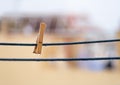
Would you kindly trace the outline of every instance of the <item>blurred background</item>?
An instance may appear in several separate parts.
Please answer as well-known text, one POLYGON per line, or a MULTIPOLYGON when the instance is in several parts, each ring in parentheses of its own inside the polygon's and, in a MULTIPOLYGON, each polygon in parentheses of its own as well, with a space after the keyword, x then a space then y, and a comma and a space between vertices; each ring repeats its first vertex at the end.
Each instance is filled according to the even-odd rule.
MULTIPOLYGON (((47 26, 44 37, 44 43, 64 42, 85 41, 97 40, 116 39, 120 39, 120 0, 0 0, 0 42, 8 42, 31 43, 35 43, 36 41, 40 23, 45 22, 47 26)), ((105 85, 120 85, 120 61, 114 61, 110 60, 108 61, 90 61, 68 62, 11 62, 0 62, 0 84, 3 85, 41 85, 39 84, 46 85, 75 85, 105 85)), ((0 46, 0 57, 3 58, 61 58, 77 58, 100 57, 113 57, 120 56, 120 43, 118 42, 110 43, 78 45, 65 46, 43 47, 42 54, 40 55, 33 54, 34 47, 18 47, 4 46, 0 46)))

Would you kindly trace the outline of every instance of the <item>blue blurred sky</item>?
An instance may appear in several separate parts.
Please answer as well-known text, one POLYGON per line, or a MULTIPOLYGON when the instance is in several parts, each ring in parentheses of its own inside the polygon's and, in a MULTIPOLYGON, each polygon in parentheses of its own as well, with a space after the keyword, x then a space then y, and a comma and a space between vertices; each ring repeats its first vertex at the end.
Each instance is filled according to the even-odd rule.
POLYGON ((120 24, 120 0, 0 0, 0 16, 1 16, 7 13, 50 13, 59 13, 63 14, 70 13, 77 13, 88 14, 90 17, 92 23, 99 26, 104 29, 108 31, 108 30, 112 32, 116 30, 120 24))

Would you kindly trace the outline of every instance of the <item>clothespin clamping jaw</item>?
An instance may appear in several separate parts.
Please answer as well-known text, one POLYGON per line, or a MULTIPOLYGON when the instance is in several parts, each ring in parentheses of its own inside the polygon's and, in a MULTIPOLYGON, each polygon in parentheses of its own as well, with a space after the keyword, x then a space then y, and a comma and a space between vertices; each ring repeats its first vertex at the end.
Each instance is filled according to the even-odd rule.
POLYGON ((41 54, 43 41, 43 37, 46 26, 46 24, 45 23, 41 23, 40 25, 39 32, 36 42, 37 45, 35 47, 33 53, 37 54, 41 54))

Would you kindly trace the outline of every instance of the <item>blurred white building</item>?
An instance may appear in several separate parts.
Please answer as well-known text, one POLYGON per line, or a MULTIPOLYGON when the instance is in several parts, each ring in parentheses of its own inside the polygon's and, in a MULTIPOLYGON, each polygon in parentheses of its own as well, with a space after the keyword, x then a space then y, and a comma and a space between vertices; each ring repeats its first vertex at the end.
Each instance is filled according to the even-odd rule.
POLYGON ((49 0, 51 1, 47 0, 0 0, 0 16, 3 16, 4 14, 13 13, 19 14, 30 13, 35 14, 39 13, 52 14, 58 14, 77 13, 81 13, 90 15, 92 23, 97 25, 101 27, 102 28, 106 29, 107 31, 111 32, 115 31, 115 28, 117 28, 120 17, 120 0, 49 0))

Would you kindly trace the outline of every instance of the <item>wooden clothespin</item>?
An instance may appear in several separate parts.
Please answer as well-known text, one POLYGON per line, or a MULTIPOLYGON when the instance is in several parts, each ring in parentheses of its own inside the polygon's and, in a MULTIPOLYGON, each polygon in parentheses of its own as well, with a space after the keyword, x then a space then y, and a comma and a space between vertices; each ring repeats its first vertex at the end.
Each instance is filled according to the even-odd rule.
POLYGON ((33 53, 37 54, 41 54, 43 41, 43 37, 46 26, 46 24, 45 23, 41 23, 40 25, 39 32, 36 42, 37 45, 35 47, 33 53))

